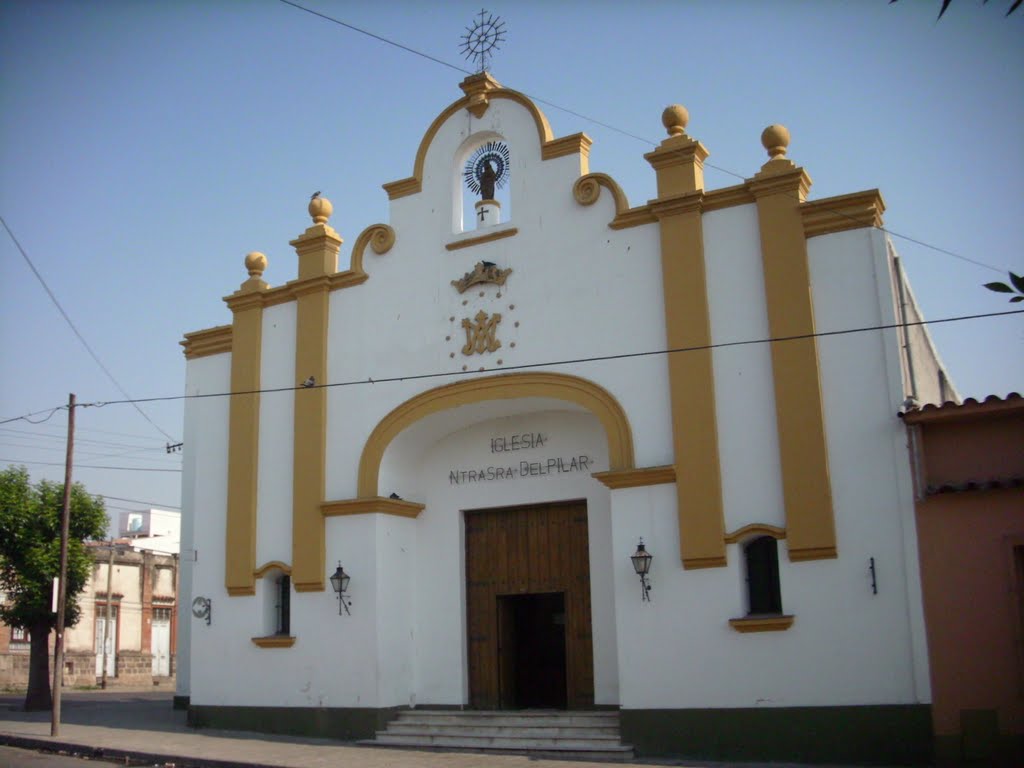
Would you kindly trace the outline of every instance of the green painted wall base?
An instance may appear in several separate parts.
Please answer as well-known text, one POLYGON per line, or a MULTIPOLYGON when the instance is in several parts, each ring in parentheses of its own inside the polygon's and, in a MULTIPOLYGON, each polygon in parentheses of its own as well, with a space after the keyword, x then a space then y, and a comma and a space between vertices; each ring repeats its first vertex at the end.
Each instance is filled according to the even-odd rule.
POLYGON ((670 756, 706 760, 778 761, 905 765, 929 764, 932 759, 931 705, 878 705, 867 706, 713 709, 621 709, 622 743, 633 744, 639 756, 670 756))
POLYGON ((188 708, 188 726, 199 728, 203 727, 348 740, 373 738, 377 730, 383 730, 388 722, 396 716, 397 709, 347 708, 319 708, 192 705, 188 708))

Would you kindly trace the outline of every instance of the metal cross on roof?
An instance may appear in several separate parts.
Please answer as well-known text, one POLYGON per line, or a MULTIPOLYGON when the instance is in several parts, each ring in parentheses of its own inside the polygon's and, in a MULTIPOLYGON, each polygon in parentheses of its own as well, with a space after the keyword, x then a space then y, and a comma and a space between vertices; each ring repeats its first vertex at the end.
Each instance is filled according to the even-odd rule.
POLYGON ((488 62, 493 52, 497 50, 505 39, 505 23, 498 16, 494 16, 482 8, 471 26, 466 28, 466 32, 462 37, 463 42, 461 48, 464 57, 472 61, 476 64, 478 72, 488 71, 488 62))

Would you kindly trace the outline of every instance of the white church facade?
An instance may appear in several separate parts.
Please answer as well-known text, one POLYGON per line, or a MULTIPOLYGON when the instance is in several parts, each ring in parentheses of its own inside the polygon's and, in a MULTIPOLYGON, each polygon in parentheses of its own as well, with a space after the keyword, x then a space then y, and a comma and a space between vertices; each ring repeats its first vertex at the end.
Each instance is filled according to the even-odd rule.
POLYGON ((387 184, 390 222, 365 227, 346 253, 326 198, 310 201, 311 225, 291 243, 297 254, 296 278, 275 287, 264 282, 265 256, 247 256, 248 279, 226 299, 232 324, 188 334, 183 495, 182 591, 177 685, 194 723, 367 739, 405 708, 608 709, 619 713, 622 738, 642 755, 669 754, 711 758, 911 761, 927 755, 931 736, 929 676, 918 567, 913 492, 900 404, 943 400, 945 380, 925 331, 904 335, 906 289, 880 221, 884 206, 876 189, 811 202, 809 175, 787 158, 788 131, 773 125, 762 136, 770 158, 748 181, 718 190, 703 188, 704 146, 685 132, 688 116, 680 106, 665 110, 666 140, 645 156, 657 177, 657 199, 632 207, 613 178, 589 170, 586 134, 556 138, 536 105, 483 73, 462 82, 463 96, 440 113, 421 140, 410 177, 387 184), (631 561, 641 540, 652 558, 644 589, 631 561), (329 580, 340 566, 350 579, 340 601, 329 580), (467 202, 466 179, 485 199, 467 202))

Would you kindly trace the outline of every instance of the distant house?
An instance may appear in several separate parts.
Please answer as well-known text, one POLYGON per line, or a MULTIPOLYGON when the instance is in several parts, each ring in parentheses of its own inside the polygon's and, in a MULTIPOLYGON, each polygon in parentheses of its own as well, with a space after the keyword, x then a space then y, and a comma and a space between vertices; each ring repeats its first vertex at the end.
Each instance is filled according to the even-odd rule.
POLYGON ((1024 398, 1013 393, 1004 399, 996 397, 915 409, 902 416, 910 432, 917 494, 916 517, 931 673, 936 756, 941 765, 958 763, 1024 765, 1024 398))
MULTIPOLYGON (((121 514, 116 532, 122 534, 110 541, 86 543, 93 557, 92 576, 78 600, 82 613, 78 623, 66 632, 65 686, 93 686, 101 679, 105 662, 107 683, 112 685, 173 684, 175 670, 180 513, 152 509, 121 514)), ((28 685, 29 637, 26 630, 0 625, 0 686, 19 687, 28 685)))

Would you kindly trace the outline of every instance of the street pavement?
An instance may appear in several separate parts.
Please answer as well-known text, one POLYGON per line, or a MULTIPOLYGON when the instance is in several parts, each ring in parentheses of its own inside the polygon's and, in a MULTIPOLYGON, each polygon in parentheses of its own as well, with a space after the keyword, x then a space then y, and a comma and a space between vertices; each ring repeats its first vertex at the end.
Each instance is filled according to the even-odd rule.
MULTIPOLYGON (((50 712, 23 712, 23 695, 0 695, 0 745, 102 760, 114 760, 123 765, 171 766, 179 768, 479 768, 608 768, 608 763, 538 759, 523 756, 434 751, 401 750, 360 746, 338 741, 187 727, 186 712, 172 709, 172 691, 114 689, 103 691, 65 691, 62 696, 62 720, 59 737, 50 737, 50 712)), ((714 766, 726 768, 726 764, 670 760, 636 760, 633 765, 714 766)), ((728 764, 733 768, 755 764, 728 764)), ((772 764, 772 768, 787 768, 781 764, 772 764)))

